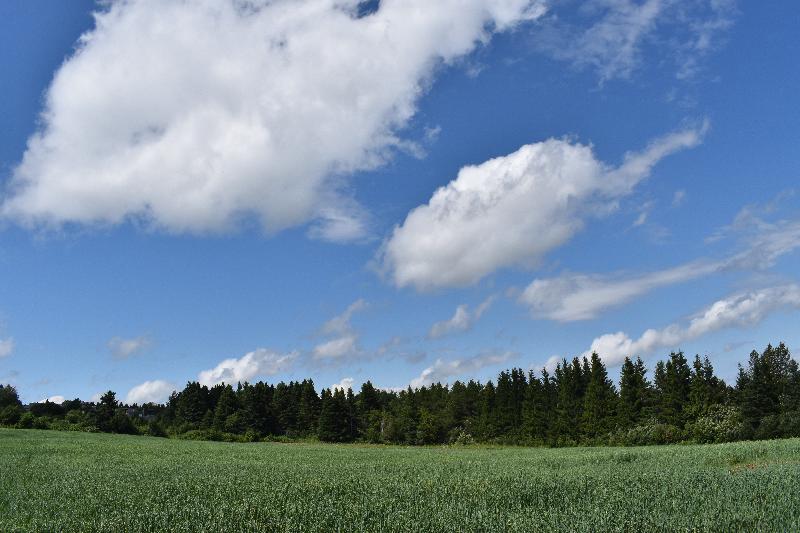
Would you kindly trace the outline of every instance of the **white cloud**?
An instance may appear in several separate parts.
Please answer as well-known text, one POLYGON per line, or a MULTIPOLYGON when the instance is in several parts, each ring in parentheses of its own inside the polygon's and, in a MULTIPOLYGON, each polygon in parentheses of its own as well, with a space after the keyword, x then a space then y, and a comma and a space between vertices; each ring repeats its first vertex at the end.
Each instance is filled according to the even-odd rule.
POLYGON ((492 35, 537 18, 545 11, 542 0, 385 0, 372 14, 358 17, 359 0, 129 0, 110 3, 95 14, 95 28, 81 37, 76 51, 60 68, 46 94, 41 130, 30 138, 21 164, 14 169, 9 191, 0 209, 3 215, 30 226, 58 227, 64 224, 118 224, 130 219, 173 232, 213 232, 230 230, 254 217, 268 233, 316 220, 310 236, 338 241, 364 238, 366 218, 347 192, 347 175, 382 164, 393 149, 414 145, 396 136, 415 114, 417 101, 428 88, 439 65, 452 63, 490 40, 492 35))
POLYGON ((752 206, 741 210, 732 224, 715 233, 713 239, 717 241, 729 233, 735 233, 741 241, 738 251, 721 260, 698 260, 671 268, 639 275, 627 276, 619 273, 609 275, 565 274, 552 278, 536 279, 518 296, 518 301, 529 306, 533 317, 560 321, 564 322, 596 318, 601 311, 624 304, 655 289, 731 270, 763 270, 773 266, 779 258, 800 248, 800 221, 789 219, 768 222, 757 216, 752 206))
POLYGON ((9 337, 5 339, 0 339, 0 358, 8 357, 12 354, 15 348, 15 343, 14 339, 9 337))
POLYGON ((145 382, 132 388, 128 393, 125 400, 125 404, 143 404, 151 402, 154 403, 165 403, 173 391, 177 390, 177 387, 172 383, 162 380, 156 380, 145 382))
POLYGON ((472 328, 475 322, 480 319, 485 312, 492 304, 494 300, 494 296, 490 296, 475 308, 474 312, 470 312, 468 306, 464 304, 458 306, 454 314, 450 319, 438 322, 433 324, 427 336, 432 339, 439 338, 449 334, 462 331, 466 331, 472 328))
POLYGON ((660 48, 668 57, 670 62, 675 61, 676 77, 682 79, 692 77, 700 68, 702 59, 715 49, 724 34, 733 24, 736 12, 735 0, 587 0, 578 4, 575 25, 566 23, 567 18, 555 10, 542 23, 542 30, 536 37, 535 46, 558 60, 568 61, 578 68, 589 68, 596 71, 602 83, 615 78, 628 78, 643 62, 645 48, 650 45, 660 48))
POLYGON ((542 318, 564 322, 596 318, 600 312, 609 308, 622 305, 640 296, 657 288, 684 282, 718 272, 725 267, 725 262, 693 262, 672 268, 624 279, 617 275, 609 276, 578 274, 565 274, 555 278, 535 279, 523 292, 519 297, 520 302, 529 306, 533 317, 542 318))
POLYGON ((613 169, 597 159, 590 146, 554 139, 524 146, 514 153, 493 159, 476 166, 463 167, 455 180, 437 190, 427 204, 415 208, 384 244, 378 258, 382 270, 400 287, 411 285, 420 290, 469 285, 502 267, 535 265, 548 252, 566 242, 582 228, 585 218, 592 215, 600 216, 614 210, 619 199, 629 194, 660 159, 676 151, 698 145, 707 126, 700 129, 687 129, 655 140, 642 152, 626 154, 622 165, 613 169))
POLYGON ((677 207, 681 206, 684 202, 686 198, 686 190, 676 190, 671 203, 672 207, 677 207))
POLYGON ((104 393, 100 392, 98 392, 91 396, 89 401, 93 403, 99 403, 104 393))
POLYGON ((115 359, 126 359, 151 347, 152 343, 152 339, 148 336, 141 336, 133 338, 128 338, 114 337, 108 341, 107 345, 112 354, 115 359))
POLYGON ((411 388, 417 388, 439 382, 446 381, 450 378, 455 377, 466 376, 474 373, 486 367, 504 364, 518 355, 513 352, 504 352, 500 353, 485 353, 464 359, 458 359, 447 361, 438 358, 433 365, 424 369, 418 377, 413 379, 410 383, 411 388))
POLYGON ((795 250, 800 247, 800 220, 785 219, 774 222, 768 222, 755 215, 751 209, 745 208, 737 216, 733 224, 721 232, 732 231, 744 234, 745 246, 744 250, 732 257, 729 261, 729 268, 756 269, 762 269, 773 266, 778 258, 795 250))
POLYGON ((332 318, 323 325, 322 332, 326 334, 340 333, 345 333, 352 330, 350 322, 354 314, 367 308, 368 304, 364 299, 358 299, 348 306, 348 307, 343 313, 332 318))
POLYGON ((355 313, 362 311, 368 307, 368 303, 362 299, 358 299, 348 306, 344 312, 328 320, 322 327, 322 333, 334 337, 316 345, 312 351, 313 359, 318 360, 336 360, 358 355, 362 352, 358 346, 359 335, 353 328, 350 322, 355 313))
POLYGON ((51 403, 60 404, 64 403, 65 399, 65 397, 61 395, 55 395, 41 400, 40 399, 38 403, 43 403, 47 401, 51 403))
POLYGON ((345 334, 343 336, 321 343, 314 347, 313 352, 314 359, 338 359, 354 355, 358 353, 357 338, 356 334, 345 334))
POLYGON ((290 369, 298 355, 297 351, 284 354, 263 348, 260 348, 246 354, 240 358, 232 358, 222 361, 214 368, 200 372, 198 380, 201 384, 211 386, 221 383, 233 384, 248 381, 258 376, 270 376, 290 369))
POLYGON ((623 332, 606 334, 594 339, 589 350, 584 355, 596 352, 610 365, 618 364, 627 356, 633 356, 650 353, 661 348, 676 349, 680 343, 692 340, 714 331, 732 327, 743 327, 756 324, 764 319, 770 313, 784 308, 800 309, 800 286, 793 284, 756 290, 735 295, 715 302, 704 310, 692 317, 686 325, 673 324, 661 329, 648 329, 637 339, 633 339, 623 332))
POLYGON ((355 384, 355 380, 350 377, 346 377, 348 378, 344 378, 338 383, 331 385, 331 390, 341 389, 346 392, 348 389, 352 389, 354 384, 355 384))

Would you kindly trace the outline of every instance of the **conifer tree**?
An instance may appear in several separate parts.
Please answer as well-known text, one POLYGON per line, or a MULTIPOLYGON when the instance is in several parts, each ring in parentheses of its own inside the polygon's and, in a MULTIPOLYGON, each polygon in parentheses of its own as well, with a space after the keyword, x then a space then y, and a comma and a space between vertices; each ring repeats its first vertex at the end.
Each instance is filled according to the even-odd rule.
POLYGON ((647 410, 650 394, 651 396, 650 385, 646 378, 646 366, 639 356, 634 363, 629 357, 626 357, 621 369, 620 380, 620 387, 619 422, 624 427, 634 426, 642 421, 648 415, 647 410))
POLYGON ((584 399, 584 404, 581 421, 582 430, 583 434, 591 439, 604 434, 612 429, 617 399, 616 392, 612 383, 608 376, 605 365, 596 353, 591 353, 588 382, 584 399))
POLYGON ((214 413, 214 428, 220 431, 224 430, 227 419, 235 413, 238 409, 238 404, 236 396, 231 386, 229 385, 224 385, 216 405, 214 413))
POLYGON ((664 367, 663 387, 660 400, 660 416, 667 423, 682 428, 686 420, 686 414, 683 409, 688 405, 691 374, 686 358, 682 352, 672 352, 664 367))

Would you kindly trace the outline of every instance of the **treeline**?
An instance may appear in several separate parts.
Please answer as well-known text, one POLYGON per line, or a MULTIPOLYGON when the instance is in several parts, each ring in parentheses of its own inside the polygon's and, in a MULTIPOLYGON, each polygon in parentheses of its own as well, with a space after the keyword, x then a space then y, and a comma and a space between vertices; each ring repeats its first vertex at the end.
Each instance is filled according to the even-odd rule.
POLYGON ((454 382, 450 387, 440 384, 397 392, 377 389, 368 381, 358 392, 326 389, 319 395, 312 380, 286 383, 224 384, 208 387, 192 381, 181 391, 173 393, 166 405, 119 405, 113 392, 107 392, 97 404, 75 400, 58 405, 48 402, 33 404, 24 409, 13 387, 0 387, 0 423, 5 426, 101 431, 197 439, 240 441, 317 439, 330 442, 362 442, 418 445, 484 443, 560 446, 583 444, 637 445, 684 442, 715 442, 800 436, 800 369, 784 344, 768 346, 761 354, 753 350, 745 366, 740 365, 736 383, 731 387, 718 378, 709 359, 696 356, 691 364, 680 351, 657 363, 651 376, 641 358, 624 360, 617 387, 610 379, 605 365, 597 355, 561 361, 551 373, 544 369, 537 373, 516 368, 501 372, 495 382, 454 382))

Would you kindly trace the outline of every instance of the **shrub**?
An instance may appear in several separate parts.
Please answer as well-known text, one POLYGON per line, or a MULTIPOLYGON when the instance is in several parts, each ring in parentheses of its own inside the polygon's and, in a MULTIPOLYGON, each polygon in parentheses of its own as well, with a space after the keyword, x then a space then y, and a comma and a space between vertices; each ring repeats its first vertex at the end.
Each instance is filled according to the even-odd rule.
POLYGON ((17 424, 18 428, 27 429, 33 428, 36 418, 31 412, 25 412, 21 417, 17 424))
POLYGON ((690 426, 689 430, 693 439, 699 443, 716 443, 729 442, 740 440, 744 434, 744 422, 740 411, 737 407, 730 405, 719 405, 717 404, 710 407, 707 413, 690 426))
POLYGON ((18 423, 23 414, 22 408, 17 405, 8 405, 0 411, 0 424, 12 426, 18 423))
POLYGON ((148 424, 147 429, 147 434, 151 436, 158 437, 167 437, 167 433, 163 426, 159 422, 155 420, 151 420, 148 424))

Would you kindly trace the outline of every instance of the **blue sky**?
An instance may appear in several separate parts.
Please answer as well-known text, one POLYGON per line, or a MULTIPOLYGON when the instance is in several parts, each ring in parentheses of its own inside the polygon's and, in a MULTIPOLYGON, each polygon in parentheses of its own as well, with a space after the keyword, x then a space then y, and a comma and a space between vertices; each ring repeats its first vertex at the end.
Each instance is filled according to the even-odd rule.
POLYGON ((90 1, 14 0, 0 4, 0 381, 16 384, 27 402, 55 396, 89 398, 109 388, 131 401, 160 400, 187 381, 314 379, 318 386, 366 381, 389 388, 468 378, 488 379, 510 365, 534 369, 596 348, 612 369, 629 353, 654 361, 674 350, 710 355, 721 376, 730 380, 751 349, 782 340, 799 347, 800 248, 800 112, 796 2, 742 3, 724 0, 593 0, 589 2, 508 0, 382 2, 367 9, 355 0, 241 2, 129 0, 102 7, 90 1))

